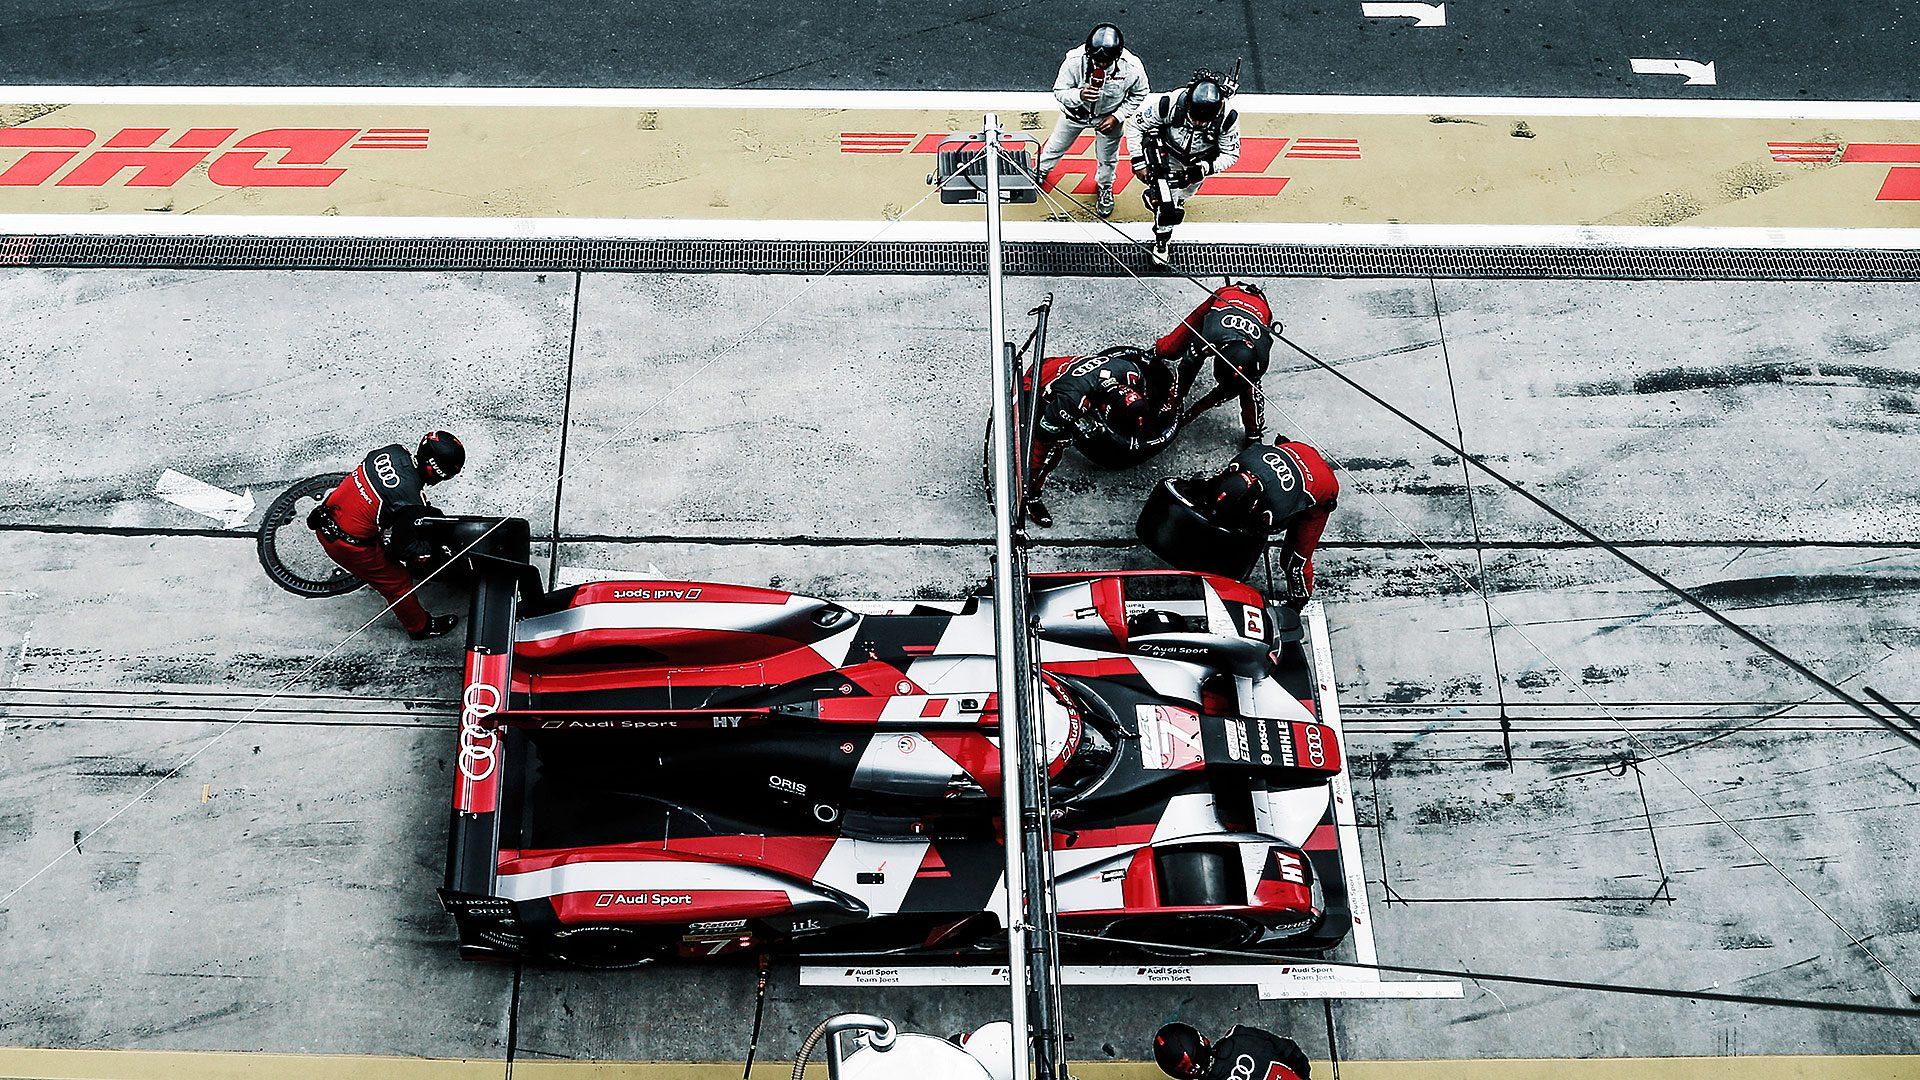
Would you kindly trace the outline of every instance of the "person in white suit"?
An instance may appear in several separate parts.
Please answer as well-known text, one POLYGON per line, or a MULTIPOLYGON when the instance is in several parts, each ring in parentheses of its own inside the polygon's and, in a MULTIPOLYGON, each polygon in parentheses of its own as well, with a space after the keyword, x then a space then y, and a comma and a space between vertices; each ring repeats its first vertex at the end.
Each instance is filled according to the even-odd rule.
POLYGON ((1114 24, 1103 23, 1093 27, 1084 43, 1065 54, 1052 91, 1062 107, 1062 116, 1040 155, 1039 177, 1044 181, 1079 137, 1090 128, 1095 134, 1097 212, 1104 218, 1113 212, 1113 188, 1121 139, 1150 93, 1148 76, 1137 56, 1125 48, 1122 33, 1114 24))

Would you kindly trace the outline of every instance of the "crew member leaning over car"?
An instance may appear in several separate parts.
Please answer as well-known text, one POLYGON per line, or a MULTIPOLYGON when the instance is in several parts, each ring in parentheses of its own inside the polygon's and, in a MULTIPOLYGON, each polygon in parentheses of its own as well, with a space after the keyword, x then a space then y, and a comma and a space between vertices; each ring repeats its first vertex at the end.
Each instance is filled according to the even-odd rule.
POLYGON ((403 445, 393 444, 371 451, 307 519, 331 560, 372 587, 393 605, 394 615, 416 641, 447 634, 457 623, 456 615, 430 616, 414 593, 414 581, 400 561, 423 554, 425 544, 412 525, 421 518, 439 514, 424 498, 423 487, 450 479, 461 470, 466 456, 461 442, 451 432, 431 431, 424 435, 417 450, 410 454, 403 445))
POLYGON ((1167 334, 1156 341, 1155 352, 1162 361, 1177 364, 1178 378, 1174 400, 1185 401, 1204 361, 1210 361, 1216 385, 1187 409, 1180 420, 1183 427, 1205 412, 1238 396, 1243 427, 1243 447, 1265 441, 1265 404, 1260 380, 1268 366, 1275 332, 1279 329, 1263 291, 1251 283, 1232 283, 1215 290, 1167 334))
POLYGON ((1281 437, 1272 445, 1255 444, 1241 451, 1220 473, 1195 485, 1192 504, 1219 527, 1281 538, 1281 559, 1287 584, 1286 603, 1295 610, 1304 607, 1314 588, 1313 555, 1335 504, 1340 486, 1332 468, 1313 446, 1281 437))

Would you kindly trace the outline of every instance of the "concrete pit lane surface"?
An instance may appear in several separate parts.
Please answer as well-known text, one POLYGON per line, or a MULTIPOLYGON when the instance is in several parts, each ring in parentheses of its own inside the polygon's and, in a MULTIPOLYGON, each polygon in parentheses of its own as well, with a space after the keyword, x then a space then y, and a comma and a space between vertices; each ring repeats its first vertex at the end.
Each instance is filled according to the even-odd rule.
MULTIPOLYGON (((349 637, 379 607, 369 594, 306 602, 276 591, 260 576, 247 526, 156 497, 166 469, 263 502, 292 479, 345 467, 368 447, 443 425, 467 440, 468 471, 433 495, 446 510, 526 515, 562 565, 763 584, 830 597, 956 597, 987 577, 990 525, 978 478, 985 395, 978 279, 922 276, 80 271, 0 270, 4 399, 16 403, 0 474, 0 894, 0 1041, 15 1047, 393 1055, 527 1068, 563 1061, 738 1061, 753 1021, 754 971, 736 964, 606 974, 460 962, 437 903, 456 716, 457 639, 412 644, 386 620, 349 637)), ((1909 855, 1919 779, 1912 745, 1821 692, 1284 350, 1267 376, 1272 429, 1317 443, 1341 463, 1343 492, 1319 565, 1350 751, 1373 928, 1385 963, 1886 1004, 1905 997, 1845 931, 1911 982, 1920 970, 1920 881, 1909 855), (1767 863, 1816 896, 1829 922, 1767 863)), ((1905 284, 1274 279, 1264 282, 1293 339, 1849 689, 1915 703, 1920 502, 1910 482, 1920 394, 1920 322, 1905 284)), ((1460 1001, 1260 1002, 1246 987, 1068 987, 1075 1061, 1139 1060, 1162 1021, 1270 1026, 1365 1076, 1366 1061, 1915 1053, 1920 1035, 1899 1020, 1467 982, 1460 1001)), ((1047 496, 1061 525, 1040 538, 1041 567, 1148 566, 1130 528, 1154 478, 1213 467, 1232 453, 1238 418, 1223 406, 1149 467, 1116 475, 1063 465, 1047 496)), ((934 1034, 969 1029, 1004 1009, 1002 992, 972 987, 805 989, 781 963, 767 998, 762 1061, 785 1059, 827 1013, 862 1008, 934 1034)), ((1054 353, 1153 338, 1194 304, 1186 282, 1019 278, 1010 282, 1010 312, 1054 293, 1054 353)), ((450 590, 428 587, 430 609, 464 610, 450 590)))

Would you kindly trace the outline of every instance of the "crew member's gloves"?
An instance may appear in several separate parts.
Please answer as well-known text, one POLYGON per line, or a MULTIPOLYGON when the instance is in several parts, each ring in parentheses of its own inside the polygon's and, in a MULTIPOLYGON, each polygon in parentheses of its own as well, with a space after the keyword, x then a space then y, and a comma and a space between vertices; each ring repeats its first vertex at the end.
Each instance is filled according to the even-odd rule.
POLYGON ((1144 157, 1130 158, 1130 167, 1135 176, 1151 185, 1152 178, 1149 161, 1144 157))
POLYGON ((1287 582, 1285 605, 1295 611, 1302 610, 1309 600, 1311 596, 1306 577, 1306 561, 1290 557, 1286 560, 1285 575, 1287 582))

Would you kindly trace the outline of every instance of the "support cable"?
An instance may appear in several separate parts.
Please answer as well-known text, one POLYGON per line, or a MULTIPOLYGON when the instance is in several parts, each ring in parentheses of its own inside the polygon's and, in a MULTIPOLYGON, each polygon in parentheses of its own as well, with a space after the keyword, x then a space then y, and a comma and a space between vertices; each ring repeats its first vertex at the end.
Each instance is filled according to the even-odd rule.
MULTIPOLYGON (((1587 700, 1603 716, 1622 732, 1641 759, 1651 761, 1672 779, 1709 813, 1715 820, 1753 853, 1880 970, 1903 990, 1911 1000, 1920 1000, 1912 986, 1888 965, 1855 933, 1834 916, 1757 844, 1738 828, 1710 801, 1666 763, 1664 757, 1652 753, 1633 730, 1617 717, 1580 682, 1572 677, 1559 662, 1496 605, 1482 585, 1466 575, 1429 545, 1421 534, 1395 512, 1389 504, 1364 488, 1357 488, 1360 492, 1370 498, 1432 557, 1471 592, 1479 595, 1487 609, 1511 629, 1550 666, 1562 681, 1587 700)), ((1296 343, 1281 337, 1293 348, 1318 365, 1337 374, 1345 381, 1359 389, 1370 398, 1385 404, 1383 400, 1296 343)), ((1138 282, 1143 285, 1164 305, 1167 301, 1153 286, 1113 253, 1109 245, 1095 237, 1087 230, 1093 241, 1107 251, 1110 257, 1138 282)), ((1391 405, 1387 407, 1427 434, 1461 455, 1466 453, 1391 405)), ((1176 271, 1177 276, 1184 277, 1211 295, 1213 290, 1198 278, 1176 271)), ((1891 728, 1889 720, 1868 709, 1867 714, 1891 728)), ((1290 425, 1295 418, 1288 414, 1283 406, 1276 406, 1290 425)), ((1245 379, 1245 375, 1229 364, 1225 366, 1245 379)), ((1337 459, 1328 458, 1336 469, 1342 468, 1337 459)), ((1857 703, 1855 699, 1841 691, 1842 698, 1857 703)), ((1054 197, 1043 188, 1041 193, 1052 201, 1054 197)), ((1517 486, 1499 476, 1503 483, 1520 490, 1517 486)), ((1579 526, 1582 531, 1597 540, 1591 531, 1579 526)), ((1572 521, 1556 510, 1555 516, 1572 521)), ((1534 501, 1545 507, 1544 502, 1530 495, 1534 501)), ((1190 327, 1198 338, 1198 328, 1190 327)), ((1666 580, 1653 575, 1658 582, 1666 580)), ((1722 617, 1720 621, 1733 625, 1722 617)), ((1705 606, 1696 600, 1696 606, 1705 606)))

